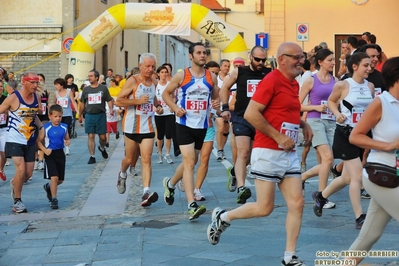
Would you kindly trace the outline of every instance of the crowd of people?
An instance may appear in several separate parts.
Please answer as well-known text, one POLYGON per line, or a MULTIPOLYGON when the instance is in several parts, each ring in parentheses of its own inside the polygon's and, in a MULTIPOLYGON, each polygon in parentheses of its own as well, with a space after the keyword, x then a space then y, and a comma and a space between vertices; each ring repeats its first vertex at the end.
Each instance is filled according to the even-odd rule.
MULTIPOLYGON (((28 71, 22 75, 19 89, 12 83, 0 82, 0 91, 9 92, 0 98, 0 177, 5 181, 4 165, 7 157, 13 160, 17 172, 10 181, 13 204, 12 211, 17 213, 28 212, 22 201, 22 187, 31 177, 34 169, 44 169, 44 178, 50 181, 43 186, 52 209, 58 209, 57 187, 64 182, 66 157, 71 151, 69 147, 76 118, 83 125, 88 138, 89 164, 96 164, 96 135, 98 135, 98 150, 103 158, 107 160, 111 132, 119 139, 118 121, 122 116, 122 129, 125 152, 116 181, 116 189, 121 194, 125 193, 128 174, 137 175, 136 164, 140 157, 142 188, 141 206, 148 207, 158 201, 159 193, 151 190, 153 149, 156 144, 158 164, 174 162, 171 155, 172 143, 175 157, 181 154, 182 160, 172 177, 163 178, 163 199, 167 205, 173 205, 176 187, 186 194, 189 220, 197 219, 206 212, 206 206, 198 203, 207 200, 200 190, 208 172, 208 165, 216 138, 217 161, 226 160, 225 146, 230 135, 233 167, 227 169, 226 186, 228 191, 237 193, 238 208, 229 211, 219 207, 214 209, 206 234, 211 245, 219 244, 221 235, 234 220, 268 216, 273 212, 276 187, 280 189, 287 205, 286 234, 286 247, 281 265, 306 265, 297 257, 296 248, 302 220, 306 179, 319 176, 318 190, 312 193, 315 215, 321 217, 324 210, 337 206, 327 198, 349 184, 349 194, 355 218, 355 227, 362 230, 349 250, 370 250, 392 217, 399 221, 397 205, 399 177, 392 173, 387 186, 381 179, 378 166, 395 172, 399 164, 399 130, 393 130, 398 125, 399 97, 399 57, 388 59, 376 42, 375 36, 365 31, 362 45, 353 35, 343 42, 339 66, 335 64, 334 53, 324 41, 305 54, 299 45, 288 42, 282 43, 277 50, 277 69, 266 67, 267 53, 263 47, 254 46, 248 54, 248 66, 245 59, 238 57, 233 60, 207 61, 207 52, 203 43, 194 43, 189 48, 188 55, 192 65, 172 75, 172 64, 165 63, 158 67, 155 55, 148 53, 141 54, 138 67, 123 76, 114 74, 112 69, 108 69, 106 78, 94 69, 89 72, 87 83, 78 88, 71 74, 54 80, 55 92, 53 98, 44 86, 44 75, 28 71), (306 170, 306 158, 311 146, 315 149, 320 164, 306 170), (247 202, 253 192, 245 184, 248 170, 255 182, 256 202, 247 202), (367 214, 362 209, 361 198, 371 198, 367 214), (298 144, 305 147, 300 161, 297 152, 298 144), (300 128, 303 134, 304 143, 299 143, 300 128), (338 75, 333 75, 334 67, 338 67, 338 75), (194 169, 200 159, 196 176, 194 169), (334 164, 334 159, 342 160, 339 164, 334 164), (387 133, 386 127, 395 127, 387 133), (333 178, 329 184, 330 173, 333 178)), ((364 258, 358 258, 352 258, 358 263, 364 258)))

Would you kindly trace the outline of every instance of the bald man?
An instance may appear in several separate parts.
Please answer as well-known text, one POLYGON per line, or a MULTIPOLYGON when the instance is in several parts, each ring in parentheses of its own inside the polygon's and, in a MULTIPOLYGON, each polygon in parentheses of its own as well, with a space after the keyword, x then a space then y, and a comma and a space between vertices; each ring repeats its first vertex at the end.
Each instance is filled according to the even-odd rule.
POLYGON ((251 173, 255 181, 255 187, 257 194, 256 202, 247 203, 240 207, 229 211, 219 208, 214 209, 212 215, 212 221, 207 230, 208 241, 214 245, 219 242, 221 234, 230 226, 230 222, 236 219, 244 219, 267 216, 273 212, 276 183, 284 197, 288 209, 286 221, 286 247, 283 260, 280 265, 300 266, 305 264, 299 260, 296 254, 296 245, 301 225, 304 202, 301 190, 301 179, 300 164, 296 150, 300 126, 302 128, 305 142, 309 143, 312 138, 312 132, 310 126, 300 119, 300 106, 298 98, 299 85, 294 78, 301 73, 301 69, 305 59, 301 47, 294 43, 284 43, 279 46, 277 56, 278 68, 266 76, 259 84, 244 114, 244 118, 256 129, 256 133, 251 156, 251 173))
POLYGON ((251 124, 243 117, 251 98, 256 90, 258 84, 267 74, 271 72, 271 68, 266 68, 265 65, 267 58, 266 50, 260 46, 254 46, 249 54, 250 64, 247 66, 238 67, 232 71, 232 73, 224 79, 219 95, 222 103, 222 111, 221 115, 225 121, 230 121, 231 115, 229 105, 229 100, 230 90, 234 84, 237 84, 236 95, 236 101, 234 107, 234 111, 233 132, 236 138, 237 152, 237 157, 233 168, 228 171, 227 189, 231 192, 237 191, 237 203, 242 204, 246 203, 247 199, 251 197, 252 193, 249 187, 245 187, 246 173, 246 167, 250 157, 251 145, 255 135, 255 130, 251 124))

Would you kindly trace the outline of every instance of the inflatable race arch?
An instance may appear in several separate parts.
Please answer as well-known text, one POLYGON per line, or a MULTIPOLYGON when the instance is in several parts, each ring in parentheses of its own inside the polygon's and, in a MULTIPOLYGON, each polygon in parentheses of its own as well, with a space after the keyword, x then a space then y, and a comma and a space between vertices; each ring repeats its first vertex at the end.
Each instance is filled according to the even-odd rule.
POLYGON ((224 58, 232 60, 239 56, 247 59, 247 48, 244 40, 238 32, 225 22, 220 19, 214 12, 198 4, 157 4, 135 3, 125 3, 116 5, 108 9, 78 34, 71 45, 69 59, 68 72, 74 75, 75 79, 75 83, 81 84, 85 81, 88 73, 94 66, 94 53, 124 29, 135 29, 155 34, 186 36, 190 34, 190 28, 197 32, 215 46, 224 54, 224 58))

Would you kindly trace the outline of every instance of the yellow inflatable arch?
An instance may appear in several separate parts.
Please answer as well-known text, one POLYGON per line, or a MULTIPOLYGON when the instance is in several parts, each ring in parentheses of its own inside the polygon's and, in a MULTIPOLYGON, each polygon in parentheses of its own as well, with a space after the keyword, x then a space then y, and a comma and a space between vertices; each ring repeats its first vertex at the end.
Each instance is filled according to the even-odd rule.
POLYGON ((74 75, 76 84, 82 84, 86 79, 88 73, 94 66, 94 53, 124 29, 136 29, 156 34, 175 35, 189 35, 190 28, 196 31, 224 53, 224 57, 231 60, 239 56, 245 58, 247 57, 247 48, 244 40, 238 32, 229 25, 223 21, 212 11, 198 4, 156 4, 134 3, 125 3, 116 5, 108 9, 78 34, 71 45, 69 59, 68 72, 74 75))

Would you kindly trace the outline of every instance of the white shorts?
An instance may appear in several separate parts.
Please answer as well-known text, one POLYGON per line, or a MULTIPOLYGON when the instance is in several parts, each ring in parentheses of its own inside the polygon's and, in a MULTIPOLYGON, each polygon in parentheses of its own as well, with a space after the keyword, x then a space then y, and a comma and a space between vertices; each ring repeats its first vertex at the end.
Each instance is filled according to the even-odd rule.
POLYGON ((7 132, 7 128, 0 128, 0 152, 4 152, 5 150, 6 136, 7 132))
POLYGON ((272 182, 280 183, 284 177, 301 177, 300 164, 296 151, 291 152, 287 152, 280 150, 276 150, 264 148, 253 148, 251 155, 251 173, 252 177, 261 180, 272 182))

